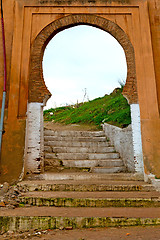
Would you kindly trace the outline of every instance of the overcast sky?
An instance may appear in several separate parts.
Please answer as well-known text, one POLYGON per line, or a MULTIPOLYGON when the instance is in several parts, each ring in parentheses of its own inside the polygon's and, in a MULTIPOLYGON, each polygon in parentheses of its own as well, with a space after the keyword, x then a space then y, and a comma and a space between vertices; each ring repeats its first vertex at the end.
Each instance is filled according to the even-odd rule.
POLYGON ((98 97, 101 97, 111 92, 115 87, 119 86, 119 81, 126 80, 127 71, 125 54, 119 43, 109 34, 102 30, 89 26, 85 26, 83 25, 70 28, 59 33, 50 41, 45 50, 43 61, 43 72, 45 81, 48 88, 52 94, 52 98, 48 101, 46 109, 47 108, 55 107, 84 101, 83 100, 86 88, 87 98, 91 100, 98 97))

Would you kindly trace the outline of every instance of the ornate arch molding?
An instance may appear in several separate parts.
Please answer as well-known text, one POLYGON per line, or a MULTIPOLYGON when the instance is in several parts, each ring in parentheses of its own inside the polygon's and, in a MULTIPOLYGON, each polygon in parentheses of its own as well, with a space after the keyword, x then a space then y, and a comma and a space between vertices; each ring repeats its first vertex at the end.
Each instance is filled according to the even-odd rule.
POLYGON ((54 21, 48 25, 38 34, 33 43, 31 47, 30 67, 29 80, 29 102, 39 102, 41 103, 46 101, 51 95, 46 86, 43 77, 42 63, 44 51, 46 46, 51 39, 59 32, 70 27, 83 24, 94 26, 99 28, 109 33, 116 38, 123 48, 126 56, 127 66, 127 78, 126 83, 124 87, 123 94, 127 99, 130 104, 138 103, 137 88, 135 65, 134 49, 126 33, 115 23, 111 21, 101 17, 95 15, 87 14, 75 14, 73 15, 69 15, 54 21))

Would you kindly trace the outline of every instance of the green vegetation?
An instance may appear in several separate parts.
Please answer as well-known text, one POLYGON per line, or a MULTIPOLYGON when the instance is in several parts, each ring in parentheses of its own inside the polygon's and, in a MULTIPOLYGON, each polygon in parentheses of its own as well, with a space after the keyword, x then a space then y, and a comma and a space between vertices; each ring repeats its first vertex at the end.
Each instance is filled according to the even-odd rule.
POLYGON ((130 108, 129 104, 128 104, 126 99, 123 97, 122 92, 122 88, 116 88, 110 95, 106 95, 103 97, 97 98, 91 101, 70 106, 61 107, 53 109, 53 108, 44 111, 44 120, 46 121, 50 121, 54 120, 54 122, 57 122, 65 124, 92 124, 96 125, 100 127, 100 126, 102 122, 106 122, 108 123, 122 128, 127 126, 131 123, 130 108))

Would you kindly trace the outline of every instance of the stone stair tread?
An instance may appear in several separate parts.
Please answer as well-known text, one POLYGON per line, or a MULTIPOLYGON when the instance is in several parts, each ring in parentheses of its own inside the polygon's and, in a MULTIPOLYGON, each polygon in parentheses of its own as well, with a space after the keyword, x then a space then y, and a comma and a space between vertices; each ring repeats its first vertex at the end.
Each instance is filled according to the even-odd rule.
POLYGON ((116 155, 117 156, 118 155, 119 157, 119 153, 115 152, 110 152, 104 153, 98 152, 100 153, 89 153, 91 152, 87 153, 83 153, 85 154, 79 152, 77 153, 71 153, 73 152, 68 153, 64 152, 60 153, 56 153, 52 152, 53 156, 54 155, 56 154, 57 156, 60 155, 61 157, 62 154, 69 155, 69 154, 78 155, 78 156, 81 155, 86 155, 84 156, 89 155, 93 155, 102 156, 100 155, 104 156, 108 155, 106 156, 110 155, 108 156, 112 155, 110 156, 114 155, 112 156, 116 155))
POLYGON ((110 143, 105 141, 103 142, 88 142, 80 141, 82 142, 74 141, 54 141, 50 140, 48 141, 44 141, 44 145, 47 146, 64 147, 107 147, 112 145, 110 143))
POLYGON ((127 218, 159 218, 160 216, 160 208, 153 207, 147 208, 140 208, 142 207, 136 208, 132 207, 132 208, 127 207, 127 208, 110 207, 108 208, 97 208, 99 207, 94 208, 94 207, 90 208, 84 207, 78 208, 59 207, 61 208, 55 207, 25 207, 27 208, 6 209, 2 209, 0 213, 0 216, 6 216, 21 217, 19 216, 26 217, 24 216, 32 217, 36 216, 61 217, 100 217, 127 218))
POLYGON ((115 180, 92 180, 92 182, 89 180, 84 181, 76 180, 43 180, 24 180, 20 182, 19 181, 18 186, 28 185, 34 185, 41 184, 39 185, 56 184, 63 184, 82 185, 115 185, 129 185, 146 186, 151 186, 152 188, 152 185, 143 181, 134 181, 130 180, 126 181, 120 180, 121 181, 115 180))
POLYGON ((24 193, 23 192, 22 197, 44 198, 65 198, 84 199, 155 199, 160 200, 160 193, 158 192, 150 191, 152 192, 70 192, 65 192, 55 191, 57 192, 51 191, 44 191, 46 192, 38 191, 34 191, 36 192, 30 192, 24 193))
POLYGON ((110 152, 108 153, 45 153, 45 158, 48 159, 52 159, 69 160, 90 160, 94 159, 93 160, 109 159, 113 158, 112 159, 120 158, 119 153, 116 153, 110 152))
POLYGON ((124 166, 102 166, 96 167, 96 166, 92 168, 91 171, 93 173, 105 174, 108 173, 115 173, 126 172, 126 167, 124 166))
POLYGON ((45 153, 55 152, 56 153, 106 153, 115 152, 115 151, 114 147, 108 146, 110 147, 100 147, 100 146, 95 148, 95 147, 90 148, 84 147, 61 147, 63 146, 57 147, 45 146, 44 149, 45 153))
MULTIPOLYGON (((101 166, 105 167, 105 166, 109 168, 116 167, 123 167, 123 163, 121 159, 99 159, 101 160, 93 159, 89 160, 83 159, 77 160, 79 159, 71 159, 73 160, 68 159, 66 160, 61 160, 63 164, 63 167, 78 168, 87 168, 89 169, 97 166, 101 166)), ((53 159, 46 159, 46 165, 47 163, 47 162, 51 164, 52 160, 53 159)))
POLYGON ((103 131, 73 131, 75 130, 67 131, 68 130, 61 131, 57 131, 46 129, 44 129, 44 135, 47 136, 54 136, 52 135, 57 136, 93 136, 97 137, 101 136, 105 136, 103 131))
POLYGON ((58 173, 46 172, 48 173, 43 173, 38 175, 34 174, 29 176, 28 180, 52 180, 50 181, 57 180, 79 180, 85 181, 88 180, 92 181, 99 180, 124 180, 126 181, 143 180, 143 176, 138 174, 139 173, 103 173, 105 174, 82 172, 70 172, 66 173, 60 172, 62 173, 58 173))
POLYGON ((113 158, 99 159, 66 159, 52 158, 45 158, 45 160, 50 160, 54 159, 52 160, 56 159, 54 160, 58 159, 56 160, 69 161, 97 161, 95 162, 102 161, 108 161, 106 162, 113 161, 117 161, 121 162, 123 160, 120 158, 113 158))
POLYGON ((59 136, 61 137, 57 136, 44 136, 44 140, 47 141, 47 140, 51 141, 55 140, 53 141, 77 141, 82 142, 80 141, 84 142, 86 141, 89 142, 106 142, 106 137, 75 137, 59 136))

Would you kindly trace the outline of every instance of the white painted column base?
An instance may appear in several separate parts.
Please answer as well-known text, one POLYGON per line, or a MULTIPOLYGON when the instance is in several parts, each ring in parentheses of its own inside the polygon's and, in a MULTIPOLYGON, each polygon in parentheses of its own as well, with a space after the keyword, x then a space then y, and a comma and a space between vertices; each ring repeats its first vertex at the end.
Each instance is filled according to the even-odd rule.
POLYGON ((27 117, 26 126, 26 134, 25 147, 24 166, 24 173, 25 175, 31 173, 39 173, 42 171, 44 163, 44 152, 43 133, 43 104, 41 103, 34 102, 32 103, 28 103, 27 117))
POLYGON ((156 179, 155 175, 150 173, 151 174, 144 174, 144 181, 149 183, 153 185, 154 186, 156 190, 160 192, 160 179, 156 179))
POLYGON ((141 132, 140 115, 140 113, 139 104, 130 104, 131 110, 132 131, 133 145, 134 158, 135 172, 139 173, 144 175, 144 169, 143 158, 142 147, 141 132))

